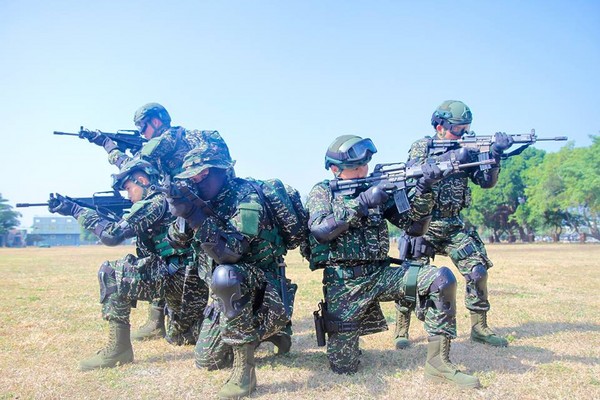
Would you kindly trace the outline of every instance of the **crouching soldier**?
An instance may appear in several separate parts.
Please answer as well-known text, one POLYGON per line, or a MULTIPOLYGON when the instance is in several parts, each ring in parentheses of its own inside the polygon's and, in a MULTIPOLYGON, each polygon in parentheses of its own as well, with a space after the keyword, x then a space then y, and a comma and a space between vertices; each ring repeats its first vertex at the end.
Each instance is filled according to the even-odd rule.
MULTIPOLYGON (((351 195, 334 194, 328 180, 314 186, 308 197, 307 204, 309 219, 311 253, 310 266, 311 270, 322 269, 325 301, 321 306, 323 311, 321 327, 328 333, 327 354, 331 370, 341 374, 355 374, 359 365, 359 337, 362 327, 374 305, 380 302, 404 300, 412 291, 419 315, 429 336, 425 376, 430 379, 450 382, 465 388, 479 387, 479 379, 461 372, 451 362, 449 356, 451 339, 456 337, 455 303, 456 279, 447 267, 438 268, 428 265, 390 267, 388 230, 386 220, 415 236, 422 235, 427 229, 433 204, 431 186, 443 176, 436 164, 423 166, 423 176, 409 193, 410 209, 400 214, 393 198, 385 192, 393 189, 382 184, 361 188, 351 195)), ((345 134, 337 138, 327 149, 324 166, 333 172, 335 179, 352 179, 365 178, 368 173, 368 164, 376 150, 371 140, 345 134)))
POLYGON ((296 236, 285 237, 286 227, 296 225, 300 227, 299 234, 305 238, 307 217, 296 195, 298 211, 280 207, 288 189, 297 193, 277 180, 269 181, 236 178, 226 144, 221 140, 215 140, 190 151, 186 156, 183 164, 184 170, 176 179, 187 179, 190 190, 186 196, 168 198, 173 215, 185 218, 187 225, 193 230, 192 245, 200 252, 204 252, 215 262, 207 266, 212 296, 215 300, 212 311, 204 321, 196 348, 196 362, 198 367, 224 367, 228 349, 233 355, 233 372, 218 394, 220 398, 237 398, 249 395, 255 390, 256 380, 254 350, 262 340, 273 341, 280 353, 289 351, 291 343, 289 329, 296 285, 285 279, 283 257, 289 248, 297 246, 296 236), (284 227, 280 219, 288 210, 290 219, 284 227), (305 217, 292 216, 296 211, 305 217), (277 190, 272 183, 284 191, 277 190), (275 191, 283 197, 277 198, 275 191))
POLYGON ((135 158, 123 165, 119 174, 113 175, 115 190, 125 190, 134 206, 120 221, 111 221, 93 210, 83 208, 60 195, 49 206, 50 212, 74 216, 84 228, 94 233, 104 245, 115 246, 130 238, 136 237, 136 255, 129 254, 119 260, 102 263, 98 274, 103 318, 109 322, 109 343, 94 356, 80 362, 80 370, 86 370, 109 367, 132 362, 134 357, 130 337, 130 312, 138 300, 150 300, 156 298, 165 298, 171 319, 167 332, 167 341, 178 345, 195 343, 208 297, 208 286, 198 277, 197 268, 193 263, 191 249, 175 249, 165 240, 168 228, 174 218, 168 211, 168 206, 164 194, 156 190, 159 172, 147 162, 135 158))

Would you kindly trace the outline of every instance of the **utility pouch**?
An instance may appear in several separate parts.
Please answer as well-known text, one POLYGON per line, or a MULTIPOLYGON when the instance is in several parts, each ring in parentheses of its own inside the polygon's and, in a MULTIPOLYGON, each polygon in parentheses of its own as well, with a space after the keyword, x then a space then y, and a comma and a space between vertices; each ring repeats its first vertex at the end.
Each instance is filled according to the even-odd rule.
POLYGON ((323 300, 318 304, 318 310, 313 312, 314 319, 317 344, 320 348, 326 345, 326 339, 325 335, 326 331, 326 327, 324 315, 324 310, 326 309, 326 305, 323 300))

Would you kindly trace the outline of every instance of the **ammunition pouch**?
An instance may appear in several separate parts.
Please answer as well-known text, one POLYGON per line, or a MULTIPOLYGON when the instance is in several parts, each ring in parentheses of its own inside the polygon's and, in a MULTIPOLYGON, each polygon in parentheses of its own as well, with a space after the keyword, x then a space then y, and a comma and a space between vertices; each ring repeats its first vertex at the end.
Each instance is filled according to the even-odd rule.
POLYGON ((424 257, 433 259, 435 256, 435 247, 431 243, 421 236, 417 237, 413 237, 405 234, 400 238, 398 248, 399 246, 399 256, 400 260, 412 260, 424 257))

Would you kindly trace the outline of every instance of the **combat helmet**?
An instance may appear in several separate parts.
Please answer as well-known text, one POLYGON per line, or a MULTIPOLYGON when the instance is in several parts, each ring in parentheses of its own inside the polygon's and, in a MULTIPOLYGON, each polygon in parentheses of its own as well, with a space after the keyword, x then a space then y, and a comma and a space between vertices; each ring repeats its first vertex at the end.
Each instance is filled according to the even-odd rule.
POLYGON ((141 107, 135 112, 134 117, 134 124, 139 127, 143 122, 153 117, 157 118, 165 124, 163 125, 170 126, 171 122, 171 118, 169 114, 165 108, 161 104, 155 103, 147 103, 141 107))
POLYGON ((325 168, 328 169, 333 165, 337 166, 341 169, 350 168, 354 168, 368 163, 377 150, 371 139, 367 138, 364 139, 355 135, 344 135, 337 138, 328 148, 325 157, 325 168))
POLYGON ((151 185, 157 183, 160 175, 159 171, 151 164, 147 161, 137 157, 124 163, 121 167, 119 173, 115 174, 112 174, 113 183, 112 188, 117 191, 124 190, 124 185, 127 180, 131 180, 138 185, 146 189, 151 185), (138 181, 133 175, 138 171, 146 174, 150 181, 150 185, 145 185, 138 181))
POLYGON ((472 113, 469 107, 461 101, 455 100, 446 100, 432 113, 431 123, 434 128, 440 125, 449 130, 453 125, 458 125, 471 124, 472 120, 472 113))
POLYGON ((186 179, 194 176, 209 168, 218 168, 228 170, 232 170, 235 163, 231 158, 228 147, 222 138, 213 137, 203 142, 197 147, 189 151, 184 158, 182 168, 183 171, 175 176, 176 179, 186 179))

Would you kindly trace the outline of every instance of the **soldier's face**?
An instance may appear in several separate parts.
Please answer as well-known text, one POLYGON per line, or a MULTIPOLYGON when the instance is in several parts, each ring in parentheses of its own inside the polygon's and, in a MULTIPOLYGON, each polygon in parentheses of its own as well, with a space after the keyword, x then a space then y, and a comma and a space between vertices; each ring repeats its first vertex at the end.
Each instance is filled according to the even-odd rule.
POLYGON ((127 180, 124 185, 124 189, 127 191, 129 200, 133 203, 135 203, 141 200, 143 196, 144 188, 136 184, 131 180, 127 180))
POLYGON ((203 171, 190 179, 195 183, 198 195, 203 200, 208 201, 216 197, 225 183, 226 179, 226 170, 221 168, 210 168, 203 171))
POLYGON ((439 137, 442 139, 456 140, 461 138, 465 134, 469 132, 470 128, 470 124, 462 124, 460 125, 453 125, 449 130, 441 126, 443 125, 438 125, 436 128, 439 137))
MULTIPOLYGON (((357 179, 367 177, 369 169, 368 164, 366 164, 353 168, 348 168, 342 169, 337 176, 340 179, 357 179)), ((336 174, 339 170, 337 166, 332 166, 332 171, 336 174)))

